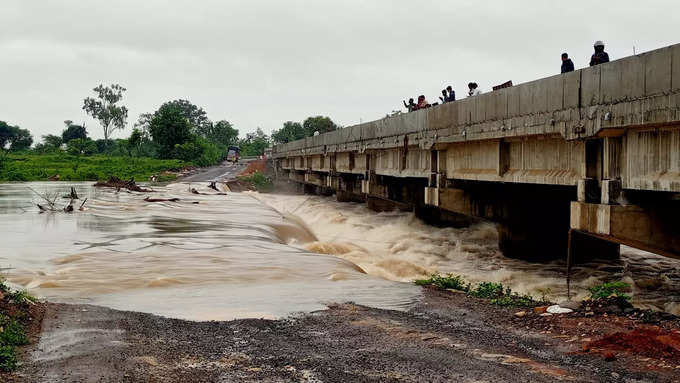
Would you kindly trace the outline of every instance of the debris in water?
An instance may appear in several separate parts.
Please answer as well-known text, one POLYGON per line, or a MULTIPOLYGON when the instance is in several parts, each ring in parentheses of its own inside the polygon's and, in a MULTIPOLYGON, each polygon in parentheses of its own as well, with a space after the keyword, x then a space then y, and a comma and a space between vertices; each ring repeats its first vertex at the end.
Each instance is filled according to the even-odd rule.
POLYGON ((94 184, 95 187, 110 187, 115 188, 118 190, 122 189, 126 189, 131 191, 142 192, 154 192, 150 189, 146 189, 141 187, 136 184, 134 178, 132 178, 128 181, 124 181, 115 176, 111 176, 108 181, 100 181, 94 184))

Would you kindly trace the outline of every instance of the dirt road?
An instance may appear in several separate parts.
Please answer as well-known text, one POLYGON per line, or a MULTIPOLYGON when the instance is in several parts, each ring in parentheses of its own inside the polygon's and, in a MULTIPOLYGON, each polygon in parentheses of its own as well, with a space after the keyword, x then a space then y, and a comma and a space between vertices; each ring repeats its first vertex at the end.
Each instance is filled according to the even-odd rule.
POLYGON ((31 361, 20 371, 25 382, 389 382, 516 382, 520 381, 551 382, 558 380, 585 382, 616 381, 646 382, 671 381, 678 376, 673 369, 639 370, 632 361, 635 356, 621 355, 609 362, 600 354, 580 352, 582 345, 566 343, 559 338, 540 333, 515 320, 513 312, 463 295, 427 289, 422 303, 409 312, 386 311, 347 304, 333 305, 327 310, 278 321, 253 319, 224 322, 195 322, 167 319, 147 314, 117 311, 99 307, 72 305, 48 305, 41 341, 29 351, 31 361))

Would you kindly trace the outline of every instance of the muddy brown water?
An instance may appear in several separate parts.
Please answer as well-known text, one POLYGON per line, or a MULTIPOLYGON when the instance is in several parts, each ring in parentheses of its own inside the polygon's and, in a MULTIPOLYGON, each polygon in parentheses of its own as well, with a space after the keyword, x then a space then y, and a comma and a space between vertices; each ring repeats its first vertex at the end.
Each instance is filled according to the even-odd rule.
MULTIPOLYGON (((437 228, 426 225, 408 213, 373 213, 361 204, 337 203, 332 198, 232 192, 225 196, 190 194, 191 186, 209 194, 206 185, 182 183, 155 187, 154 197, 179 198, 179 202, 147 203, 143 194, 92 188, 90 183, 17 183, 0 185, 0 267, 8 280, 54 302, 85 303, 193 320, 225 320, 237 318, 275 318, 324 308, 328 302, 351 302, 379 308, 405 310, 420 300, 421 289, 408 282, 435 272, 459 274, 473 282, 482 280, 503 282, 516 290, 559 300, 566 295, 564 263, 536 264, 505 258, 498 250, 495 226, 486 223, 465 229, 437 228), (88 197, 85 212, 39 214, 33 203, 40 200, 32 191, 66 194, 70 186, 75 186, 82 198, 88 197)), ((625 247, 621 260, 580 265, 574 269, 572 291, 583 297, 586 288, 607 279, 622 279, 632 284, 635 304, 680 314, 680 262, 625 247)))

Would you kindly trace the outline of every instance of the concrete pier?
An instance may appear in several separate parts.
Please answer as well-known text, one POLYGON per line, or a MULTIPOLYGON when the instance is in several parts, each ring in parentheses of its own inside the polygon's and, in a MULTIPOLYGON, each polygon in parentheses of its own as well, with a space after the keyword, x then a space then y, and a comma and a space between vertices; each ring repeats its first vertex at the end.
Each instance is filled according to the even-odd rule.
POLYGON ((365 123, 309 138, 275 146, 272 153, 277 178, 322 188, 337 195, 340 201, 365 201, 374 209, 408 209, 434 221, 446 217, 461 225, 463 216, 498 222, 501 249, 510 256, 536 260, 567 257, 569 231, 574 232, 572 254, 577 260, 616 256, 620 243, 672 257, 680 257, 680 73, 680 44, 668 47, 593 67, 530 82, 431 108, 365 123))

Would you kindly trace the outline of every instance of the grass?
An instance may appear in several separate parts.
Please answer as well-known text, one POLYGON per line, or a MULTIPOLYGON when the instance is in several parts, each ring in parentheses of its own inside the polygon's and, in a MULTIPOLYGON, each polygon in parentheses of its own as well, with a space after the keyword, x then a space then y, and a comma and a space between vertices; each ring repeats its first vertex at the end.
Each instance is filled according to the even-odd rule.
POLYGON ((28 343, 28 339, 23 325, 20 320, 25 314, 20 307, 25 307, 27 304, 36 302, 35 298, 31 296, 25 291, 12 291, 5 282, 4 279, 0 278, 0 292, 2 292, 2 305, 0 305, 0 371, 9 372, 14 371, 18 366, 17 351, 17 347, 28 343), (16 313, 12 316, 2 309, 9 304, 18 306, 19 310, 12 310, 16 313))
POLYGON ((435 274, 430 277, 431 278, 418 280, 414 282, 417 285, 422 286, 431 285, 443 289, 451 289, 468 292, 471 284, 466 284, 461 276, 456 276, 452 274, 448 274, 444 276, 435 274))
POLYGON ((262 173, 258 171, 251 174, 237 177, 240 181, 250 183, 255 186, 258 191, 263 191, 265 192, 273 190, 273 181, 262 173))
POLYGON ((511 290, 511 288, 505 286, 500 283, 488 282, 482 282, 473 287, 470 283, 466 282, 461 276, 456 276, 451 274, 443 275, 435 274, 426 279, 416 280, 414 283, 421 286, 429 285, 444 289, 452 289, 465 292, 470 296, 488 300, 493 304, 508 307, 531 307, 547 303, 544 298, 537 300, 530 295, 526 294, 520 294, 511 290))
MULTIPOLYGON (((66 181, 91 181, 106 180, 112 176, 116 176, 122 179, 134 178, 139 181, 147 180, 151 175, 157 175, 169 170, 174 170, 182 168, 188 164, 179 160, 163 160, 139 157, 117 157, 100 155, 86 156, 74 156, 66 154, 14 154, 0 153, 0 182, 15 181, 44 181, 55 175, 59 175, 59 180, 66 181)), ((159 181, 170 181, 176 177, 173 175, 162 175, 159 181)))
POLYGON ((613 282, 608 282, 598 285, 592 287, 588 289, 590 294, 590 298, 594 300, 601 299, 605 299, 611 297, 618 297, 623 299, 627 301, 631 301, 631 297, 624 292, 631 290, 630 289, 630 285, 626 283, 619 281, 613 282))

